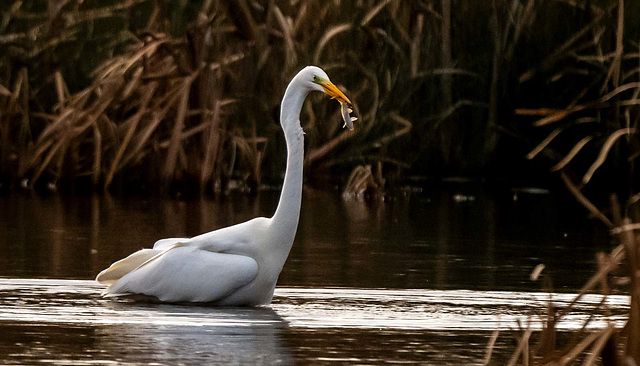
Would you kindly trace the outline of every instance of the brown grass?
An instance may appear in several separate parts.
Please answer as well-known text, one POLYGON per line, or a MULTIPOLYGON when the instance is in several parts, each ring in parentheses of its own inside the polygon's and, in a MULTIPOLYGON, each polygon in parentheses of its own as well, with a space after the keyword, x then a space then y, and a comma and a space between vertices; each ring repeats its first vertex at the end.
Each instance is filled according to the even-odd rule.
MULTIPOLYGON (((572 307, 584 294, 598 290, 605 296, 612 292, 630 293, 631 301, 627 323, 621 330, 611 324, 606 328, 586 334, 573 344, 537 349, 527 356, 520 347, 511 359, 524 365, 547 364, 562 365, 575 363, 579 359, 585 365, 600 363, 605 365, 640 364, 640 262, 640 237, 637 233, 640 216, 636 206, 638 200, 637 185, 633 181, 635 160, 640 143, 638 129, 638 96, 640 92, 640 68, 636 62, 639 52, 637 43, 628 51, 624 32, 625 6, 623 0, 617 0, 598 10, 592 21, 573 35, 540 64, 540 68, 527 71, 519 79, 523 83, 532 79, 540 70, 553 68, 561 61, 574 58, 578 64, 586 60, 597 60, 601 65, 600 73, 584 84, 584 88, 565 106, 517 109, 516 114, 537 117, 533 125, 539 128, 555 128, 526 156, 531 159, 547 149, 557 153, 549 156, 560 156, 551 170, 559 171, 562 180, 569 191, 593 216, 611 229, 612 238, 619 243, 609 255, 598 254, 599 270, 583 287, 572 303, 560 311, 548 312, 555 324, 572 311, 572 307), (599 191, 585 190, 586 185, 597 184, 613 192, 609 209, 603 210, 587 196, 599 191), (624 171, 629 180, 627 184, 618 184, 607 176, 612 166, 624 171), (606 42, 606 34, 611 34, 614 42, 606 42), (572 52, 582 52, 580 57, 570 56, 572 52), (595 32, 599 32, 590 41, 588 36, 595 32), (624 204, 620 205, 618 196, 623 198, 624 204), (590 49, 594 54, 584 54, 590 49), (620 276, 616 282, 610 280, 620 276), (558 152, 567 148, 568 152, 558 152)), ((555 330, 552 326, 548 332, 542 332, 539 343, 552 336, 555 330)), ((529 342, 529 338, 520 337, 520 342, 529 342)), ((585 329, 591 318, 584 323, 585 329)))
MULTIPOLYGON (((359 64, 357 56, 372 42, 382 40, 392 46, 397 59, 412 55, 414 77, 425 69, 419 64, 421 42, 407 36, 424 28, 424 14, 412 15, 413 5, 392 1, 268 4, 245 0, 231 2, 207 1, 187 5, 196 15, 188 22, 170 12, 166 3, 149 0, 134 0, 103 6, 98 3, 69 0, 38 9, 15 1, 6 16, 1 42, 7 45, 36 35, 26 49, 14 48, 16 55, 3 59, 0 66, 9 67, 16 57, 43 69, 51 67, 41 55, 56 59, 62 50, 76 52, 72 57, 81 57, 82 49, 73 49, 73 45, 85 42, 83 31, 100 22, 125 22, 139 12, 149 13, 113 36, 105 35, 109 57, 98 63, 91 73, 91 84, 81 88, 61 69, 54 69, 51 78, 39 85, 38 94, 51 90, 56 102, 49 109, 34 113, 30 111, 37 95, 29 91, 28 69, 14 77, 15 89, 2 85, 0 95, 5 106, 0 116, 10 128, 2 129, 4 142, 10 141, 16 121, 43 126, 19 150, 10 142, 2 145, 3 168, 32 187, 42 180, 53 185, 85 178, 96 187, 106 189, 118 181, 125 184, 145 171, 149 183, 167 186, 193 181, 204 191, 223 188, 232 175, 254 188, 260 184, 265 156, 281 170, 283 141, 277 125, 280 98, 289 79, 311 60, 328 71, 336 81, 356 81, 346 91, 354 101, 360 122, 356 134, 340 130, 338 108, 328 101, 305 108, 311 120, 318 114, 322 123, 311 123, 305 127, 310 144, 306 172, 327 167, 316 162, 331 156, 333 162, 348 161, 343 142, 356 139, 362 151, 378 151, 407 133, 382 105, 404 81, 387 79, 387 91, 381 95, 378 74, 367 65, 359 64), (21 159, 19 172, 5 165, 15 154, 21 159), (353 61, 360 77, 343 77, 353 61), (413 27, 409 21, 413 16, 423 20, 413 27), (393 19, 393 29, 388 29, 384 19, 393 19), (361 37, 361 42, 352 44, 353 37, 361 37), (379 131, 397 131, 382 135, 379 131)), ((386 157, 377 157, 370 164, 385 161, 386 157)))

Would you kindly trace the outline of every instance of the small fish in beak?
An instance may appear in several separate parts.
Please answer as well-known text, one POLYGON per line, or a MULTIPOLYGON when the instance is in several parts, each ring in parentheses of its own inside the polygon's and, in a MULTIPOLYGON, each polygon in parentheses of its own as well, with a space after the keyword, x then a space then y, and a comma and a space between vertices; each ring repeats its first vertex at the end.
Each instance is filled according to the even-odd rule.
POLYGON ((344 122, 344 127, 346 127, 350 130, 354 130, 353 122, 357 120, 357 117, 351 117, 350 115, 353 111, 351 102, 333 83, 328 80, 322 79, 318 79, 317 83, 323 88, 326 94, 340 102, 341 106, 341 115, 344 122))
POLYGON ((340 101, 341 105, 341 113, 344 124, 343 128, 346 127, 350 130, 354 130, 353 122, 357 120, 357 117, 351 117, 350 115, 353 111, 350 104, 340 101))

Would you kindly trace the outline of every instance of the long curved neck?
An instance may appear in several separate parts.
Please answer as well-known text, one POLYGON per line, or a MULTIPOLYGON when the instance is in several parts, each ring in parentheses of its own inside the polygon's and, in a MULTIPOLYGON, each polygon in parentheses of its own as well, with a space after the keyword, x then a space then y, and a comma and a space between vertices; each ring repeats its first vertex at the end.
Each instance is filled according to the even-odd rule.
POLYGON ((287 236, 292 242, 297 228, 300 212, 303 181, 304 134, 299 121, 300 112, 308 91, 304 90, 294 80, 287 88, 281 106, 281 125, 284 132, 287 148, 287 163, 285 173, 284 182, 278 206, 272 220, 273 224, 277 225, 280 233, 287 236))

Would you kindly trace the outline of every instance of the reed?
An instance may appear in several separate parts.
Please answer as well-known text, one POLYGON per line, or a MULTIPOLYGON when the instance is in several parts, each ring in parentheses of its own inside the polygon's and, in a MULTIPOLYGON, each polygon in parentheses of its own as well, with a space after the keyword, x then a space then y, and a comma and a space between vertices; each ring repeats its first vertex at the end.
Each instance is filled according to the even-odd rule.
MULTIPOLYGON (((329 102, 305 106, 309 147, 306 173, 311 176, 337 174, 345 178, 356 165, 382 164, 384 170, 424 169, 423 158, 435 151, 446 160, 445 165, 464 166, 464 149, 451 141, 466 130, 455 128, 457 115, 465 109, 485 108, 485 102, 466 99, 455 93, 455 83, 462 78, 482 79, 481 75, 458 67, 453 57, 456 44, 450 33, 457 16, 454 8, 420 2, 380 1, 295 2, 209 1, 190 3, 184 7, 166 1, 134 0, 112 4, 90 1, 45 2, 38 7, 18 1, 8 4, 0 34, 0 43, 12 50, 0 58, 0 85, 9 85, 18 80, 13 67, 24 63, 33 85, 27 97, 28 122, 33 126, 32 150, 20 154, 28 165, 20 172, 3 162, 3 169, 16 181, 22 180, 33 186, 42 180, 57 185, 83 179, 98 187, 123 186, 141 179, 147 184, 178 185, 194 180, 203 190, 220 189, 232 176, 250 186, 258 186, 265 172, 270 178, 282 174, 284 144, 277 128, 277 106, 287 81, 300 67, 315 62, 347 86, 361 123, 355 134, 341 130, 337 108, 329 102), (445 107, 438 104, 440 81, 452 92, 445 107), (430 42, 432 35, 445 40, 449 47, 440 48, 430 42), (80 71, 64 63, 64 57, 81 62, 80 71), (443 10, 449 9, 450 25, 441 24, 443 10), (414 144, 408 155, 397 139, 414 144), (89 55, 87 49, 98 44, 99 52, 89 55), (17 43, 29 39, 26 47, 17 43)), ((15 111, 3 110, 3 119, 16 119, 15 111)), ((1 98, 9 99, 14 90, 7 86, 1 98)))
MULTIPOLYGON (((638 188, 634 166, 640 145, 638 125, 639 117, 640 73, 638 44, 629 41, 625 33, 625 4, 623 0, 615 0, 598 7, 590 5, 594 16, 586 25, 574 33, 536 67, 523 72, 518 80, 524 84, 552 74, 550 83, 562 87, 578 90, 564 104, 543 107, 516 109, 515 113, 532 119, 533 127, 546 130, 547 136, 526 156, 531 159, 543 154, 555 162, 551 169, 559 174, 568 191, 598 220, 611 230, 612 239, 619 244, 609 254, 599 253, 598 258, 599 270, 584 286, 571 304, 562 309, 556 309, 550 304, 547 314, 547 326, 537 339, 537 346, 528 346, 532 338, 524 332, 517 339, 527 347, 518 347, 509 364, 535 365, 540 364, 572 364, 579 360, 585 365, 600 363, 606 365, 640 364, 640 262, 640 238, 636 232, 640 227, 640 212, 637 207, 638 188), (585 294, 596 291, 606 296, 613 292, 630 294, 631 300, 627 323, 622 329, 610 323, 606 328, 591 332, 583 331, 570 344, 556 344, 555 325, 571 312, 574 304, 585 294), (602 192, 611 192, 608 204, 603 198, 602 192), (613 180, 611 175, 625 178, 613 180)), ((582 327, 586 329, 590 319, 582 327)))
MULTIPOLYGON (((0 30, 0 42, 14 51, 2 57, 0 65, 5 72, 0 81, 3 107, 0 116, 3 123, 1 160, 3 173, 32 187, 43 181, 56 185, 83 180, 98 188, 125 185, 142 178, 147 185, 174 186, 196 182, 201 191, 222 190, 232 175, 254 189, 261 182, 266 156, 270 174, 281 171, 283 142, 277 127, 277 108, 286 82, 303 64, 318 63, 337 79, 353 83, 349 86, 363 125, 356 134, 340 130, 338 109, 328 102, 316 107, 306 106, 310 122, 306 129, 310 143, 307 172, 322 171, 351 159, 344 142, 356 139, 361 152, 378 151, 406 133, 407 117, 399 125, 395 116, 403 106, 382 107, 394 90, 380 95, 380 74, 369 64, 361 64, 359 54, 366 52, 370 43, 382 41, 394 48, 392 57, 397 61, 411 53, 414 74, 419 71, 420 44, 406 36, 399 46, 394 33, 411 34, 409 27, 412 6, 391 1, 282 3, 204 1, 183 6, 164 1, 131 0, 108 5, 98 2, 49 2, 40 7, 16 1, 9 5, 0 30), (75 60, 91 59, 86 87, 81 80, 69 80, 70 70, 55 66, 68 54, 75 60), (88 56, 81 47, 99 38, 108 55, 88 56), (119 30, 111 34, 87 36, 81 32, 99 26, 119 30), (30 69, 50 70, 54 77, 26 77, 30 69), (15 76, 13 66, 19 62, 28 65, 15 76), (16 42, 25 40, 34 41, 23 50, 16 42), (352 61, 359 65, 354 73, 347 72, 352 61), (38 129, 26 135, 28 125, 38 125, 38 129), (17 153, 20 160, 18 169, 12 161, 17 153), (21 135, 20 144, 14 144, 14 134, 21 135), (395 21, 389 30, 386 19, 395 21), (29 89, 30 83, 37 84, 37 90, 29 89), (324 123, 314 123, 318 114, 324 123), (3 86, 8 80, 17 87, 3 86)), ((403 79, 395 86, 389 71, 385 72, 387 89, 402 86, 403 79)), ((384 161, 379 157, 363 158, 362 162, 384 161)))
MULTIPOLYGON (((539 317, 531 318, 527 323, 527 328, 521 328, 516 336, 518 344, 507 365, 566 365, 580 362, 584 365, 619 365, 636 364, 638 359, 639 312, 638 281, 631 276, 638 273, 637 260, 640 247, 629 226, 629 220, 625 219, 613 232, 622 243, 609 254, 599 253, 598 258, 599 269, 581 289, 572 302, 563 308, 557 308, 550 300, 546 313, 539 317), (589 324, 593 321, 593 317, 586 318, 579 333, 567 341, 559 342, 556 327, 568 315, 573 311, 573 307, 585 294, 599 292, 604 295, 601 302, 593 307, 592 312, 609 313, 606 307, 607 296, 612 293, 630 292, 631 296, 629 315, 625 325, 621 329, 611 322, 603 329, 587 331, 589 324), (543 322, 543 330, 535 337, 528 327, 531 323, 538 321, 543 322)), ((496 331, 488 345, 485 365, 490 362, 494 344, 500 333, 496 331)), ((532 279, 537 279, 545 266, 539 266, 532 275, 532 279)), ((619 209, 616 199, 612 199, 613 209, 619 209)))
MULTIPOLYGON (((521 142, 538 141, 544 127, 555 130, 538 150, 547 155, 561 155, 556 170, 588 161, 585 152, 619 129, 635 127, 637 44, 624 31, 635 23, 623 20, 639 13, 619 12, 618 1, 587 2, 494 1, 489 8, 478 2, 372 0, 319 2, 242 0, 238 1, 204 0, 182 4, 164 0, 3 2, 1 3, 0 46, 8 51, 0 54, 0 165, 4 184, 67 186, 80 181, 97 188, 168 187, 182 191, 224 191, 231 179, 256 189, 263 180, 279 181, 284 165, 284 142, 278 126, 278 106, 286 83, 303 65, 316 64, 326 69, 354 101, 359 123, 354 133, 341 129, 338 107, 330 101, 305 105, 302 118, 307 135, 306 174, 309 182, 329 179, 344 182, 355 168, 380 165, 382 177, 507 174, 503 164, 527 165, 512 158, 523 155, 521 142), (568 131, 591 127, 590 139, 582 136, 566 148, 568 131), (628 127, 600 122, 628 117, 628 127), (524 122, 535 118, 536 130, 524 122), (569 10, 577 20, 564 15, 569 10)), ((618 156, 620 142, 632 135, 621 133, 606 154, 618 156)), ((388 185, 402 183, 387 178, 388 185)))

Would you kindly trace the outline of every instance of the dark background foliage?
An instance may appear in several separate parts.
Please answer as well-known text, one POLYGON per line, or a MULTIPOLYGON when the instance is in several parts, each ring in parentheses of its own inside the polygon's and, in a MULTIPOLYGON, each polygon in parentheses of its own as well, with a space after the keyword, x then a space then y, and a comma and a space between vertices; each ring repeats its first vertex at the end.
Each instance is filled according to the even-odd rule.
MULTIPOLYGON (((230 184, 256 189, 261 183, 279 182, 284 168, 285 148, 278 122, 279 102, 289 79, 308 63, 323 67, 354 101, 359 120, 354 133, 341 130, 337 104, 314 95, 303 110, 302 122, 307 134, 307 185, 344 184, 351 173, 364 167, 365 189, 391 188, 451 177, 497 180, 512 185, 538 185, 548 180, 548 168, 562 159, 585 135, 593 138, 563 169, 579 180, 598 155, 608 136, 620 128, 633 128, 637 122, 637 81, 640 76, 638 44, 640 4, 614 1, 347 1, 203 1, 189 2, 150 0, 106 1, 2 1, 0 72, 0 170, 3 187, 28 186, 127 188, 172 187, 177 190, 201 192, 227 190, 230 184), (527 154, 556 128, 563 129, 534 159, 526 159, 527 154), (623 84, 629 88, 615 92, 623 84)), ((594 189, 628 195, 633 169, 625 162, 635 147, 631 133, 611 150, 611 158, 594 177, 594 189)))

